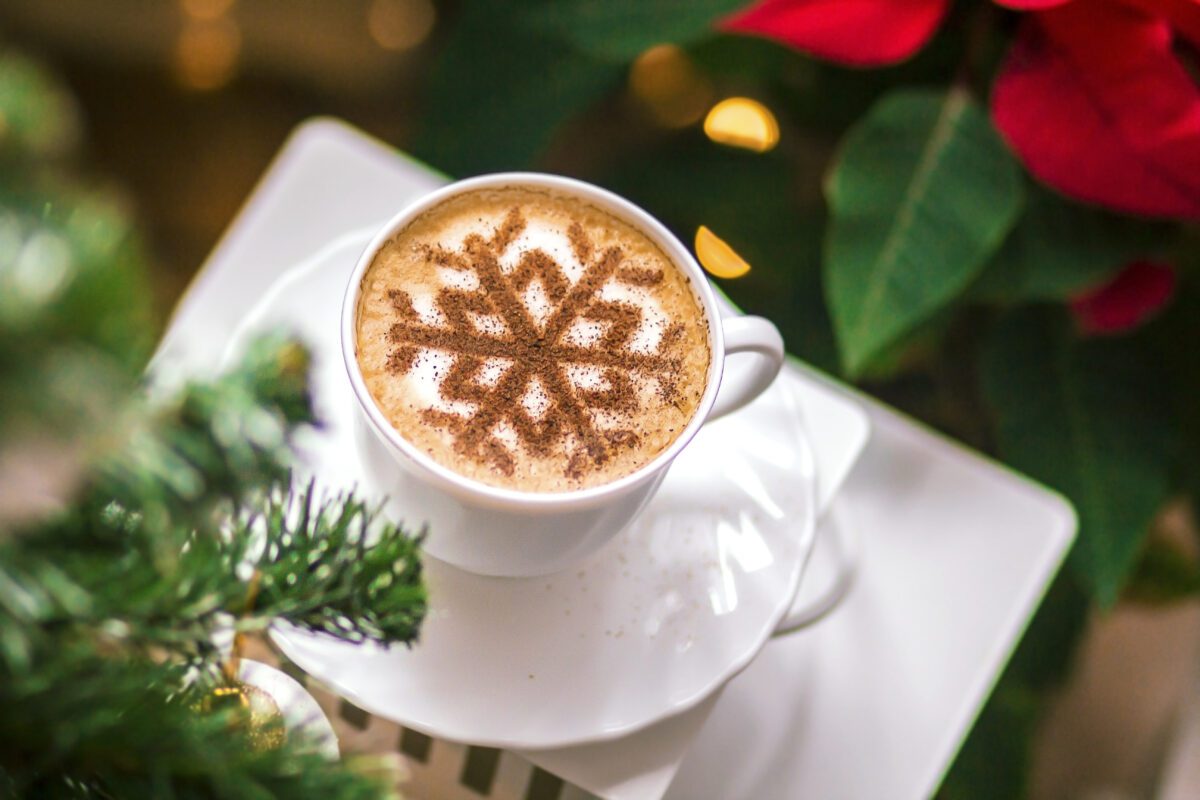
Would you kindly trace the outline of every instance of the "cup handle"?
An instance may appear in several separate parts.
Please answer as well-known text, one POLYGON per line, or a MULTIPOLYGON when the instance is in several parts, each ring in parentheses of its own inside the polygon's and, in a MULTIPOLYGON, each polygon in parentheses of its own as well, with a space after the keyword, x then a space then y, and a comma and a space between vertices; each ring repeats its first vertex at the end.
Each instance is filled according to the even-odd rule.
POLYGON ((728 316, 721 320, 725 346, 725 357, 748 353, 754 356, 753 369, 732 379, 729 375, 723 379, 716 400, 708 417, 709 422, 739 409, 751 402, 770 386, 777 376, 784 362, 785 354, 783 340, 777 328, 766 319, 755 316, 728 316))

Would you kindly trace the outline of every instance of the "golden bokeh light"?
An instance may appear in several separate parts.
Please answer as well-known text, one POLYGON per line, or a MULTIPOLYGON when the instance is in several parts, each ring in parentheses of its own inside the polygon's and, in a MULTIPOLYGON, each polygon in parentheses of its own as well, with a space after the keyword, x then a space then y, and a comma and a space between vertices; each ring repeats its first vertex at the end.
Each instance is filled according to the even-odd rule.
POLYGON ((632 64, 629 75, 629 87, 632 94, 650 113, 658 124, 668 127, 684 127, 699 121, 712 99, 713 93, 710 84, 682 49, 672 44, 660 44, 645 50, 632 64))
POLYGON ((769 151, 778 144, 780 132, 776 117, 767 107, 755 100, 744 97, 733 97, 721 101, 710 109, 704 121, 704 131, 711 140, 726 145, 761 152, 769 151))
POLYGON ((425 40, 433 29, 436 17, 436 11, 431 0, 373 0, 367 12, 367 28, 372 39, 381 47, 389 50, 400 51, 412 48, 425 40))
POLYGON ((195 20, 208 21, 217 19, 225 15, 233 6, 235 0, 180 0, 180 6, 185 15, 195 20))
POLYGON ((237 25, 226 17, 210 21, 193 21, 185 25, 176 44, 174 61, 177 76, 181 83, 188 88, 203 91, 215 90, 227 84, 237 72, 241 49, 241 35, 237 25))
POLYGON ((701 225, 696 232, 694 247, 697 258, 706 271, 718 278, 729 279, 742 277, 750 271, 750 265, 725 242, 714 234, 709 228, 701 225))

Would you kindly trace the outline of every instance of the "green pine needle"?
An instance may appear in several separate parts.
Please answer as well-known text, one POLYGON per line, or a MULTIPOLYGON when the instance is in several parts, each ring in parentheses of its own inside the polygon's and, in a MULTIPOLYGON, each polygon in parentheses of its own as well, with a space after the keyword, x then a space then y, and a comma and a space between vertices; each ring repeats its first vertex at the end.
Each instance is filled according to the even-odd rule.
POLYGON ((213 383, 189 383, 173 401, 147 415, 131 413, 124 446, 100 462, 93 494, 103 506, 112 500, 143 515, 144 527, 153 534, 173 525, 212 529, 214 508, 239 504, 248 492, 275 484, 285 478, 291 457, 291 438, 295 426, 316 422, 307 385, 311 357, 301 345, 281 337, 267 336, 253 342, 240 365, 213 383))
POLYGON ((265 543, 256 565, 262 577, 255 605, 257 617, 281 618, 309 630, 323 632, 347 641, 410 644, 415 640, 427 607, 419 551, 424 534, 411 535, 400 525, 379 521, 375 512, 352 494, 321 501, 312 481, 299 495, 274 493, 262 514, 252 516, 234 529, 233 536, 250 544, 258 531, 265 533, 265 543))
POLYGON ((384 522, 353 494, 320 500, 311 484, 292 495, 289 472, 295 431, 316 422, 308 386, 310 357, 303 345, 276 336, 257 340, 234 370, 212 382, 189 384, 165 403, 135 396, 156 332, 138 237, 116 194, 80 182, 62 169, 80 131, 66 90, 35 64, 5 51, 0 58, 0 238, 0 478, 8 492, 0 492, 0 798, 308 798, 361 800, 390 796, 392 786, 316 754, 310 743, 292 738, 277 747, 256 746, 240 710, 197 701, 221 673, 219 641, 232 630, 263 630, 278 619, 355 642, 415 642, 426 607, 419 555, 421 536, 384 522))

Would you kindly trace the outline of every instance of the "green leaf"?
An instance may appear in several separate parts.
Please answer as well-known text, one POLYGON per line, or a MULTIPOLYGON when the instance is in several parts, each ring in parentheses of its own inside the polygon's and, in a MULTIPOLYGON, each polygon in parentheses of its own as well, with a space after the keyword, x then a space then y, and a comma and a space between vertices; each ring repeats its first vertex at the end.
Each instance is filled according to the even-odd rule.
POLYGON ((591 56, 621 62, 631 60, 648 47, 661 43, 687 44, 714 34, 713 25, 720 18, 745 5, 745 0, 554 0, 527 6, 520 14, 523 24, 544 34, 548 34, 591 56))
MULTIPOLYGON (((697 42, 688 48, 688 54, 695 66, 708 76, 728 85, 758 89, 782 84, 801 83, 807 85, 818 64, 797 51, 767 39, 741 35, 717 35, 697 42)), ((785 111, 779 104, 775 104, 777 112, 785 111)), ((786 110, 790 111, 791 97, 786 110)))
POLYGON ((946 91, 900 90, 885 96, 848 134, 825 186, 831 217, 826 243, 826 290, 844 364, 851 374, 859 374, 874 356, 955 299, 972 282, 1001 243, 1019 213, 1023 197, 1020 170, 980 108, 963 90, 946 91))
POLYGON ((1073 341, 1065 313, 1030 307, 1007 317, 997 327, 981 364, 984 394, 996 417, 996 433, 1001 454, 1012 466, 1063 492, 1075 504, 1080 520, 1079 538, 1070 558, 1083 584, 1103 606, 1113 604, 1135 560, 1150 521, 1169 495, 1174 426, 1168 394, 1154 364, 1132 339, 1073 341))
POLYGON ((1173 239, 1174 226, 1140 220, 1073 203, 1036 184, 1029 183, 1025 211, 1001 248, 972 289, 972 295, 983 299, 1009 301, 1034 300, 1062 300, 1103 282, 1125 264, 1135 258, 1156 255, 1173 239))
POLYGON ((1063 570, 1058 573, 1048 589, 1009 663, 1003 677, 1004 682, 1018 683, 1034 691, 1049 692, 1058 689, 1069 677, 1079 646, 1087 627, 1091 607, 1090 600, 1072 570, 1063 570))
POLYGON ((936 796, 937 800, 1011 800, 1025 796, 1031 758, 1031 742, 1039 716, 1038 697, 1019 685, 1001 684, 981 713, 936 796))
POLYGON ((417 156, 447 173, 460 177, 484 172, 527 167, 545 147, 563 121, 604 95, 621 78, 621 67, 585 57, 564 44, 515 25, 511 7, 481 2, 465 6, 453 34, 426 84, 427 97, 423 122, 412 148, 417 156))
POLYGON ((1125 598, 1148 604, 1172 604, 1200 594, 1200 568, 1195 557, 1177 543, 1167 540, 1159 541, 1153 539, 1145 549, 1130 580, 1125 598))
MULTIPOLYGON (((1159 365, 1170 377, 1175 419, 1177 423, 1176 436, 1184 448, 1194 453, 1200 446, 1200 403, 1195 402, 1200 393, 1200 348, 1180 345, 1195 340, 1197 322, 1200 318, 1200 287, 1186 278, 1179 283, 1175 297, 1160 316, 1141 330, 1149 346, 1144 357, 1159 365)), ((1181 458, 1178 466, 1181 486, 1196 507, 1200 508, 1200 458, 1181 458)))

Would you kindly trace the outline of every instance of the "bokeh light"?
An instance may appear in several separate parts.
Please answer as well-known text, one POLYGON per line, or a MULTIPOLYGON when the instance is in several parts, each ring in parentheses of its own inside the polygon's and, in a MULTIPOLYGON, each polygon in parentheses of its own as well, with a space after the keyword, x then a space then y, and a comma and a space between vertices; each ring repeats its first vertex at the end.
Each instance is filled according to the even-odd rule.
POLYGON ((761 152, 769 151, 778 144, 780 132, 778 123, 773 113, 760 102, 746 97, 732 97, 717 103, 707 114, 704 124, 705 133, 712 141, 726 145, 761 152))
POLYGON ((436 11, 431 0, 373 0, 367 12, 367 25, 370 36, 381 47, 389 50, 400 51, 412 48, 425 40, 432 30, 436 19, 436 11))
POLYGON ((227 84, 236 74, 241 50, 241 34, 236 24, 226 16, 210 21, 190 21, 185 24, 176 44, 174 61, 177 75, 181 83, 188 88, 205 91, 217 89, 227 84))
POLYGON ((629 73, 629 87, 632 94, 649 112, 658 124, 673 128, 684 127, 698 121, 712 100, 713 92, 708 81, 682 49, 672 44, 660 44, 645 50, 634 62, 629 73))
POLYGON ((729 279, 742 277, 750 271, 750 265, 725 242, 714 234, 710 229, 702 225, 696 232, 694 247, 697 258, 706 271, 718 278, 729 279))

